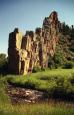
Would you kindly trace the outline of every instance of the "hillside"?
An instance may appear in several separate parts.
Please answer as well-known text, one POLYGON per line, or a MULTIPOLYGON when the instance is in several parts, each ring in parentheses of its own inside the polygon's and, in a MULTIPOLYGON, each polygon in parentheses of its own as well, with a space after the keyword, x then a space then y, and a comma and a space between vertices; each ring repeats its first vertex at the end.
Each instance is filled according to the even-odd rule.
POLYGON ((56 49, 56 53, 59 52, 60 52, 60 55, 62 55, 62 59, 63 59, 62 63, 66 62, 64 63, 70 63, 70 61, 73 65, 74 67, 74 62, 73 64, 74 60, 74 28, 72 24, 72 27, 69 27, 69 26, 64 23, 66 22, 62 23, 61 22, 60 33, 60 37, 57 47, 59 48, 56 49))

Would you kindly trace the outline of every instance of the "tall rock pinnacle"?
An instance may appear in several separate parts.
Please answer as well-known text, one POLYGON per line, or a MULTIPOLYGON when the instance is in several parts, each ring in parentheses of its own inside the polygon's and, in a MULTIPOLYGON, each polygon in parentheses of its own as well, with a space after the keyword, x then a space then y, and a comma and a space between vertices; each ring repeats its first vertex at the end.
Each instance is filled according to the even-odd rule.
POLYGON ((48 47, 48 54, 49 52, 51 56, 53 56, 55 52, 55 48, 58 41, 59 28, 58 25, 58 17, 57 12, 53 11, 50 15, 50 16, 44 19, 43 24, 43 33, 44 43, 46 43, 47 41, 48 47))
POLYGON ((32 31, 27 31, 25 35, 22 35, 21 32, 18 31, 18 29, 15 29, 14 32, 10 33, 9 38, 8 56, 9 61, 7 62, 9 62, 9 66, 10 72, 14 73, 15 74, 26 74, 30 72, 32 72, 33 68, 35 67, 44 68, 48 67, 48 63, 49 55, 54 56, 56 46, 58 42, 59 36, 58 38, 59 34, 58 19, 58 17, 57 12, 53 11, 50 15, 51 16, 47 17, 44 19, 42 28, 37 28, 35 33, 32 31))

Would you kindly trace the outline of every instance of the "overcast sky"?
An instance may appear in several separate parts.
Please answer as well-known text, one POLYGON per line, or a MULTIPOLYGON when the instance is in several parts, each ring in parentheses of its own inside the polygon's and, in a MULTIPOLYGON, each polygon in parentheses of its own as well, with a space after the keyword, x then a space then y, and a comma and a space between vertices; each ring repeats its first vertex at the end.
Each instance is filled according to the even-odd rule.
POLYGON ((64 22, 65 20, 66 24, 70 25, 74 25, 74 0, 0 0, 0 53, 6 53, 7 55, 8 43, 8 39, 9 33, 13 31, 15 27, 18 27, 24 34, 26 30, 35 30, 36 27, 42 27, 42 23, 44 18, 49 16, 52 11, 54 10, 58 12, 58 16, 60 21, 64 22))

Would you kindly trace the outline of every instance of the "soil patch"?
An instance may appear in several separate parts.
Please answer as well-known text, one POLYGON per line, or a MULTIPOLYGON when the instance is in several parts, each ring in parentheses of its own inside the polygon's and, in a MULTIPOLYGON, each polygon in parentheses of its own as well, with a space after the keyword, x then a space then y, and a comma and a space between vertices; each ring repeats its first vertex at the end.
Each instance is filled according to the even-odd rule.
POLYGON ((68 107, 73 107, 74 109, 74 103, 72 102, 61 101, 61 100, 50 99, 44 95, 46 95, 44 92, 31 89, 28 89, 20 87, 15 87, 14 85, 8 84, 7 88, 7 92, 11 99, 11 103, 13 104, 17 104, 32 103, 46 103, 44 102, 51 103, 53 105, 57 106, 58 104, 61 105, 68 107))
POLYGON ((14 85, 10 85, 9 83, 7 90, 9 97, 10 95, 11 101, 13 104, 18 103, 30 103, 43 102, 41 101, 45 100, 44 92, 39 91, 30 89, 23 88, 19 87, 15 87, 14 85))

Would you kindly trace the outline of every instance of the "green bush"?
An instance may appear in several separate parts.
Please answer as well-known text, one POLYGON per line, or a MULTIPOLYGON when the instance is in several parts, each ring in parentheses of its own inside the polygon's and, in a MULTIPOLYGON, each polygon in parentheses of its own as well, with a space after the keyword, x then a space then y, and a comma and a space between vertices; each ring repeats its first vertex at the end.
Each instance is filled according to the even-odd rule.
POLYGON ((7 73, 8 65, 8 60, 5 54, 0 54, 0 73, 2 74, 7 73))
POLYGON ((32 71, 34 73, 41 71, 41 68, 39 67, 34 67, 32 71))
POLYGON ((73 64, 71 61, 68 61, 64 63, 63 68, 68 69, 72 69, 74 65, 73 64))
POLYGON ((73 52, 74 52, 74 43, 72 46, 72 43, 69 49, 73 52))
POLYGON ((49 57, 48 64, 48 68, 52 69, 53 67, 54 69, 54 61, 52 57, 50 55, 49 57))
POLYGON ((54 57, 54 62, 55 66, 54 64, 55 68, 61 67, 62 66, 64 62, 64 58, 63 53, 58 45, 56 48, 56 51, 54 57))
POLYGON ((25 87, 28 88, 35 89, 35 83, 30 81, 31 80, 29 80, 25 82, 25 87))
POLYGON ((62 67, 62 66, 64 62, 64 56, 62 51, 61 50, 60 46, 57 46, 56 49, 54 56, 54 57, 49 56, 48 65, 48 66, 50 69, 54 68, 58 69, 56 68, 62 67))

